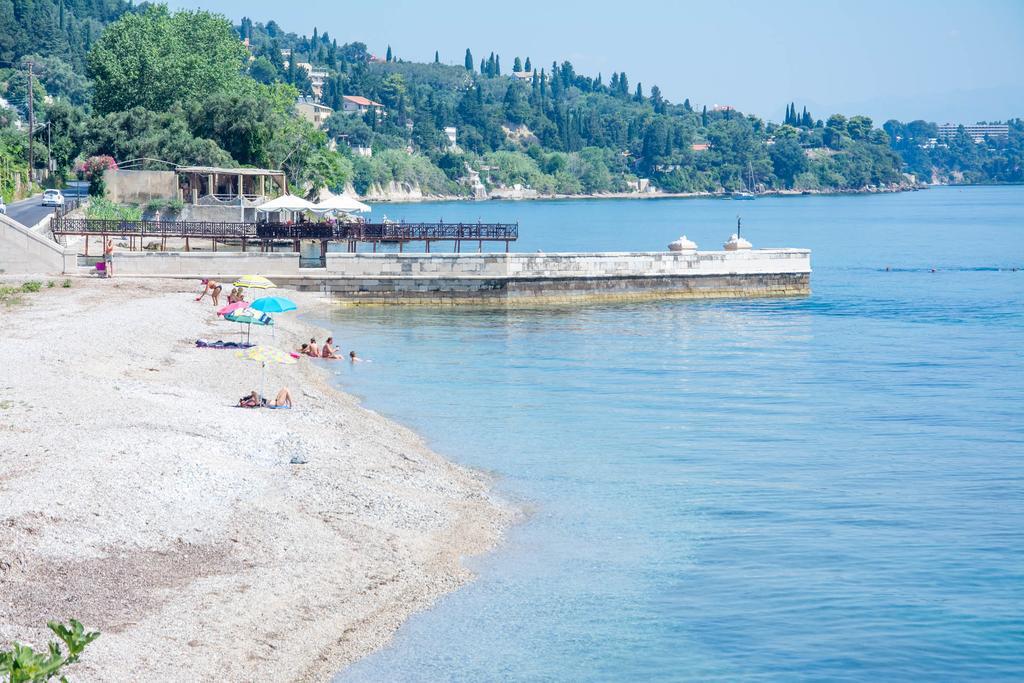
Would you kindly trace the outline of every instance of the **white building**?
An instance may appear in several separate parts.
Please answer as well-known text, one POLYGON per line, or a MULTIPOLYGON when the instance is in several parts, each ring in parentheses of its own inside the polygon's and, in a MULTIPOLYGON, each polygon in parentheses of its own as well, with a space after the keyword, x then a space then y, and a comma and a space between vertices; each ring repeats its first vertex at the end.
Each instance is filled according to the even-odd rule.
POLYGON ((448 141, 448 147, 453 150, 457 145, 457 128, 453 126, 449 126, 444 128, 444 133, 448 141))
POLYGON ((347 95, 342 97, 343 104, 341 109, 347 113, 355 113, 364 114, 369 110, 382 111, 385 105, 360 96, 349 96, 347 95))
MULTIPOLYGON (((1007 140, 1009 135, 1009 126, 1006 124, 977 124, 973 125, 963 125, 965 132, 976 144, 983 142, 986 138, 1007 140)), ((954 138, 958 133, 961 124, 946 123, 938 126, 938 140, 944 140, 954 138)))

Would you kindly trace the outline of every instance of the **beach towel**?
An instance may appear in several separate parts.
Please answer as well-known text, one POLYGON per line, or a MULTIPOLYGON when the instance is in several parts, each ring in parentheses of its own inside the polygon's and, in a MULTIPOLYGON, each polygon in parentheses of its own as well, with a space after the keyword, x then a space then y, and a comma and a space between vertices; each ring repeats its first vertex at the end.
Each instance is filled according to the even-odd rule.
POLYGON ((196 341, 196 348, 232 349, 244 349, 251 348, 254 344, 249 344, 231 341, 225 342, 221 340, 213 342, 200 339, 196 341))

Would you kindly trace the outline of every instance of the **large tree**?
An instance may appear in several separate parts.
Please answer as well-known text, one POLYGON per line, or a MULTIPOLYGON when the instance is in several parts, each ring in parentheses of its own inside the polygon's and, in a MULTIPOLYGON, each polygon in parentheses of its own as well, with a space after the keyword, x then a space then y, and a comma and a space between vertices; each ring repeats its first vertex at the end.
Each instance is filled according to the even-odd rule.
POLYGON ((240 82, 247 51, 239 41, 229 21, 222 16, 203 11, 170 13, 165 5, 148 6, 143 12, 125 15, 107 28, 88 55, 88 70, 95 83, 94 106, 99 114, 121 111, 140 106, 155 111, 165 111, 177 103, 189 105, 218 93, 229 91, 240 82))

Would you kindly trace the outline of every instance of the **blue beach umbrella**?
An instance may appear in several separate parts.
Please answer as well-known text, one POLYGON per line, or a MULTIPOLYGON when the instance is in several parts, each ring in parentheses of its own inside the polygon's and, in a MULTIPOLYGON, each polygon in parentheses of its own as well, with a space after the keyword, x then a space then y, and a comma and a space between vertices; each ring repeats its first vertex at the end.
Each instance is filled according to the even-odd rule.
POLYGON ((255 300, 249 304, 249 308, 266 313, 278 313, 297 310, 296 304, 288 298, 276 297, 263 297, 255 300))
MULTIPOLYGON (((297 310, 296 304, 289 299, 281 297, 263 297, 253 301, 248 308, 259 311, 265 314, 292 311, 297 310)), ((276 336, 272 327, 272 337, 276 336)))

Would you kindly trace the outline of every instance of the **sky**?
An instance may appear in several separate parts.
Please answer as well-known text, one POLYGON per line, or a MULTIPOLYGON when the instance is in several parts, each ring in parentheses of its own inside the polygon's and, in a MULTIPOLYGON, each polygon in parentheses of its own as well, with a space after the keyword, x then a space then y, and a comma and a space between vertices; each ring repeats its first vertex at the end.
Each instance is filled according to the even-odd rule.
POLYGON ((243 15, 262 23, 273 19, 286 30, 309 35, 315 27, 342 42, 363 41, 374 54, 384 55, 389 44, 397 57, 411 61, 431 61, 436 49, 445 63, 462 64, 466 47, 471 49, 477 63, 492 51, 500 55, 503 69, 510 70, 515 56, 530 57, 535 67, 569 59, 580 74, 602 74, 606 83, 613 71, 627 72, 632 88, 640 80, 646 92, 657 84, 668 99, 699 104, 727 104, 772 120, 780 120, 790 100, 822 119, 832 113, 867 114, 879 122, 890 118, 969 123, 1024 115, 1024 0, 980 0, 976 2, 901 0, 736 2, 727 0, 693 3, 648 0, 634 3, 593 0, 489 2, 458 0, 419 2, 400 0, 283 3, 269 0, 169 0, 172 8, 201 8, 226 14, 235 24, 243 15))

